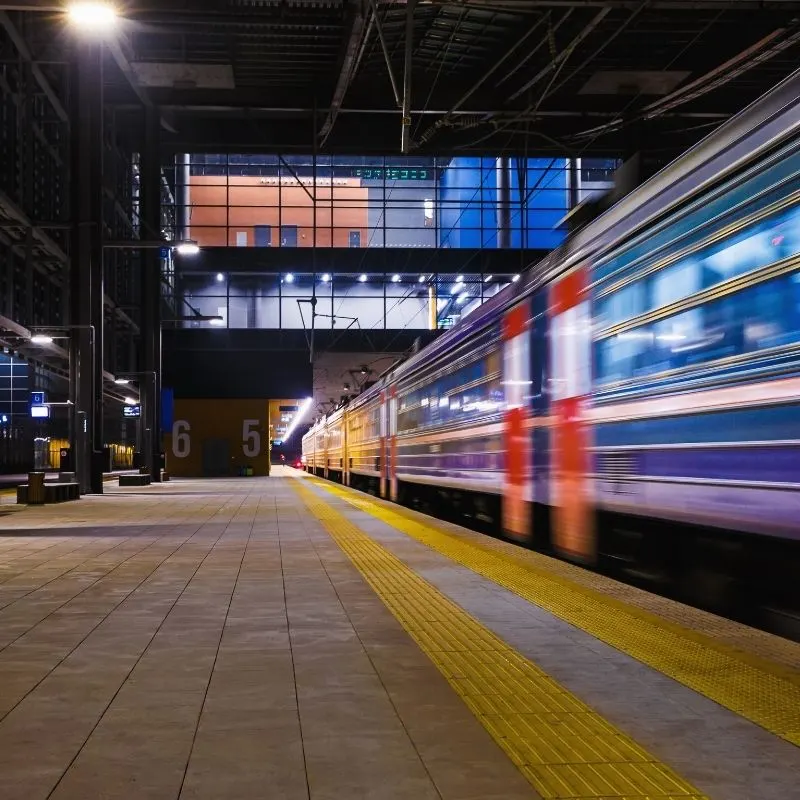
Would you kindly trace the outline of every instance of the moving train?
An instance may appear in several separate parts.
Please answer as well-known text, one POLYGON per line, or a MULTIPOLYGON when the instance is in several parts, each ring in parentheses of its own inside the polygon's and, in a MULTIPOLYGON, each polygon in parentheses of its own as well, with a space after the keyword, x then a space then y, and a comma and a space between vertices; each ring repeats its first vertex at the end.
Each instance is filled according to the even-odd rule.
POLYGON ((800 636, 800 113, 799 71, 570 237, 565 244, 424 349, 391 369, 367 390, 312 426, 303 440, 304 467, 317 475, 501 535, 679 599, 796 637, 800 636))

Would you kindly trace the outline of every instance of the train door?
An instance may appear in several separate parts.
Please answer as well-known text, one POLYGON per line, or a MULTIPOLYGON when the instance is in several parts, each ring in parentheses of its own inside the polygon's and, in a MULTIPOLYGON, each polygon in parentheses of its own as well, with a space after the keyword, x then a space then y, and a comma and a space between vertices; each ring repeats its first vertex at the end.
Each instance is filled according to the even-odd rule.
POLYGON ((347 460, 350 438, 350 419, 347 411, 342 411, 342 448, 341 452, 342 456, 342 483, 346 486, 350 486, 350 468, 347 460))
POLYGON ((380 497, 383 498, 387 497, 387 484, 388 470, 387 447, 388 428, 387 421, 387 400, 385 391, 381 391, 380 396, 380 437, 379 466, 380 478, 380 497))
POLYGON ((595 531, 591 469, 592 432, 587 419, 588 407, 591 401, 591 314, 588 286, 589 273, 588 266, 582 266, 556 282, 551 288, 550 303, 551 400, 553 431, 552 448, 551 501, 553 505, 553 543, 559 553, 577 560, 592 561, 595 556, 595 531))
POLYGON ((525 300, 504 315, 502 332, 503 352, 503 379, 505 395, 504 428, 504 443, 505 461, 502 506, 502 524, 506 534, 520 540, 526 539, 531 535, 533 490, 532 477, 532 455, 530 423, 531 376, 529 347, 530 325, 530 302, 525 300))
POLYGON ((398 404, 397 391, 395 386, 390 388, 388 404, 388 452, 387 457, 389 484, 389 496, 392 501, 396 502, 398 498, 397 457, 397 426, 398 404))

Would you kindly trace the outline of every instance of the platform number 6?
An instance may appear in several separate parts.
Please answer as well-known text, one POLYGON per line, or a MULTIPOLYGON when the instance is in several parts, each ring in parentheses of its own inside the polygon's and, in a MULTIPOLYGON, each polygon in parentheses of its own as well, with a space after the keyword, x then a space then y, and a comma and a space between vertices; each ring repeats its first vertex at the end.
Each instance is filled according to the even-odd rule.
POLYGON ((185 420, 178 420, 174 422, 172 430, 172 447, 173 453, 176 458, 187 458, 190 454, 191 446, 189 433, 191 429, 190 424, 185 420))

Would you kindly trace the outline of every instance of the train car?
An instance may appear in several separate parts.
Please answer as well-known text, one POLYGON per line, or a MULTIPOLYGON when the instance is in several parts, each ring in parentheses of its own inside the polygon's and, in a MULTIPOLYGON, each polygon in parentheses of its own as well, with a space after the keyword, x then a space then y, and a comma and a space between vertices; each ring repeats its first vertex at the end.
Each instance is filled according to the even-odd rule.
POLYGON ((796 575, 800 573, 800 82, 797 73, 569 239, 566 245, 527 271, 523 279, 477 309, 460 324, 394 370, 347 409, 377 408, 380 434, 374 467, 380 495, 454 517, 704 606, 745 616, 752 607, 789 621, 798 608, 796 575))
POLYGON ((345 446, 345 412, 343 408, 339 408, 324 420, 325 428, 326 447, 325 462, 325 477, 336 482, 343 482, 345 446))
POLYGON ((358 397, 348 406, 346 430, 347 447, 345 461, 345 481, 349 486, 382 496, 386 493, 382 488, 386 460, 380 456, 385 445, 384 419, 382 415, 381 389, 370 389, 358 397))

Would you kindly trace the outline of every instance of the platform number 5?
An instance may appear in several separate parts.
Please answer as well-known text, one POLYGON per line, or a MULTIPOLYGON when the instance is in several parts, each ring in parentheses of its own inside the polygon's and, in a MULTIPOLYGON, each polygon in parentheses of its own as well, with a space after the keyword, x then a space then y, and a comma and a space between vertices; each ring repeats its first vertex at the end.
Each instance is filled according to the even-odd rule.
POLYGON ((174 422, 172 430, 172 447, 173 453, 176 458, 185 458, 190 455, 191 447, 189 434, 191 427, 189 423, 185 420, 178 420, 174 422))
POLYGON ((261 437, 258 428, 261 421, 254 419, 247 419, 243 421, 243 431, 242 435, 243 447, 243 454, 249 458, 255 458, 260 454, 261 444, 261 437))

